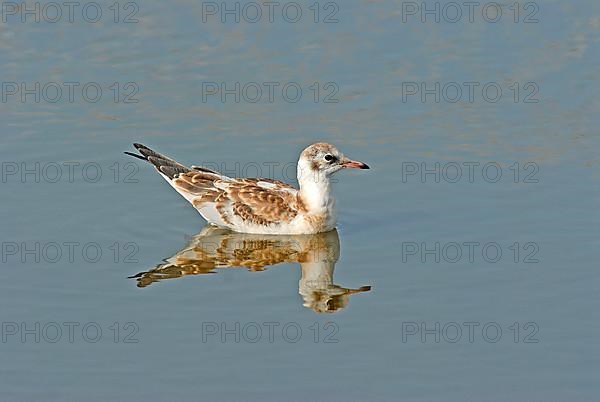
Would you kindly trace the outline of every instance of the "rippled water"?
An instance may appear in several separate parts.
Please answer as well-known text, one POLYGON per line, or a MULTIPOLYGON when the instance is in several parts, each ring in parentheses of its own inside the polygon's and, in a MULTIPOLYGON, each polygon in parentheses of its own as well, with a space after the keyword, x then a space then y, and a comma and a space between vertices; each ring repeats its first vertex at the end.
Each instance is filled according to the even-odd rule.
POLYGON ((422 3, 363 1, 325 3, 297 2, 304 14, 293 24, 276 12, 271 24, 265 14, 254 24, 248 3, 240 3, 240 22, 221 22, 219 4, 190 1, 127 3, 99 3, 103 17, 91 24, 76 10, 72 24, 64 7, 62 19, 50 24, 54 12, 21 22, 21 10, 3 2, 4 18, 0 24, 0 69, 3 82, 0 127, 2 253, 0 292, 2 330, 0 392, 3 400, 240 400, 590 400, 598 398, 597 261, 600 189, 598 118, 600 6, 595 1, 518 3, 503 5, 500 21, 476 11, 471 24, 465 7, 458 22, 447 3, 439 3, 440 22, 413 10, 422 3), (339 173, 335 188, 340 213, 337 232, 315 236, 275 238, 206 231, 202 218, 148 166, 121 153, 140 141, 186 164, 208 165, 231 175, 265 176, 294 182, 297 154, 317 139, 332 142, 350 156, 368 162, 372 170, 339 173))

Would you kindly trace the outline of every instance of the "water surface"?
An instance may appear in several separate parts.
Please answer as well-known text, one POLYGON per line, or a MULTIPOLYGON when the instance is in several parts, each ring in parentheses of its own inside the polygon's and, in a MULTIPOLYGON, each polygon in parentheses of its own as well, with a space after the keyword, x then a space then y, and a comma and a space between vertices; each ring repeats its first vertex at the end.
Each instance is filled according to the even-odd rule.
MULTIPOLYGON (((1 220, 3 249, 0 283, 3 330, 0 394, 3 400, 259 400, 594 400, 598 395, 597 262, 600 189, 598 90, 600 8, 596 1, 537 1, 536 23, 515 22, 506 4, 501 21, 421 22, 420 16, 403 16, 403 2, 344 1, 336 13, 337 23, 314 23, 310 2, 299 2, 305 13, 300 21, 223 22, 212 16, 203 23, 201 2, 139 2, 136 23, 125 23, 114 20, 109 3, 99 2, 106 14, 99 22, 23 22, 11 14, 0 26, 0 69, 3 83, 42 83, 98 83, 104 95, 94 104, 77 92, 73 102, 7 95, 0 108, 0 159, 3 163, 1 220), (318 139, 332 142, 349 156, 369 163, 371 171, 340 172, 335 188, 339 209, 339 229, 327 239, 250 239, 222 234, 209 242, 198 240, 205 221, 148 166, 122 154, 139 141, 185 163, 212 166, 232 175, 259 175, 294 182, 293 166, 301 149, 318 139), (301 86, 304 95, 294 104, 277 90, 274 100, 205 96, 207 82, 234 88, 236 82, 301 86), (191 246, 191 272, 181 262, 165 270, 164 261, 191 246), (440 82, 439 103, 433 95, 406 95, 415 83, 430 89, 440 82), (494 102, 480 92, 490 82, 502 89, 502 96, 494 102), (465 83, 478 82, 472 102, 467 97, 465 83), (455 85, 463 89, 462 98, 453 103, 455 85), (228 243, 216 259, 215 246, 228 243), (75 328, 72 343, 65 322, 75 328), (311 249, 313 261, 301 256, 311 249)), ((320 18, 330 12, 322 2, 320 18)))

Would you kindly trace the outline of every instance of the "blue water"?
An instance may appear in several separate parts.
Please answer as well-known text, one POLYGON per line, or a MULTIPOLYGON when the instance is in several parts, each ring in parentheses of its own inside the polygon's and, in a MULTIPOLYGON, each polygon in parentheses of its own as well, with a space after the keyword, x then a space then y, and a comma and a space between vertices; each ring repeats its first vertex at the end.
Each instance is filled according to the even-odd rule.
POLYGON ((422 3, 347 1, 294 3, 284 18, 277 8, 270 23, 263 5, 263 15, 253 24, 254 6, 240 3, 240 22, 232 14, 221 23, 221 2, 97 2, 103 13, 97 23, 94 10, 77 8, 70 23, 66 6, 55 24, 48 20, 56 16, 42 1, 39 20, 4 2, 0 28, 2 103, 0 107, 2 260, 0 266, 1 341, 0 396, 2 400, 598 400, 599 308, 597 255, 600 197, 599 127, 600 4, 592 1, 502 4, 502 17, 493 23, 495 8, 482 3, 469 23, 467 7, 457 22, 451 5, 439 3, 439 22, 413 9, 422 3), (266 176, 295 184, 294 164, 300 151, 315 140, 335 143, 346 154, 371 165, 371 171, 344 171, 336 176, 339 222, 337 231, 324 238, 247 238, 223 233, 206 239, 203 220, 150 166, 122 154, 138 141, 189 165, 206 165, 232 175, 266 176), (303 15, 293 24, 294 7, 300 7, 303 15))

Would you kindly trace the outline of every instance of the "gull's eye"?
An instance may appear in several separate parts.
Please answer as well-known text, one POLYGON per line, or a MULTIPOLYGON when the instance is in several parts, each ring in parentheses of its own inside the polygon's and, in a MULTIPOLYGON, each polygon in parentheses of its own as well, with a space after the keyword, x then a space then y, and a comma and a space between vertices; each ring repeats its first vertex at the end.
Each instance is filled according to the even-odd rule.
POLYGON ((335 157, 332 155, 328 154, 324 156, 324 158, 327 162, 331 162, 335 160, 335 157))

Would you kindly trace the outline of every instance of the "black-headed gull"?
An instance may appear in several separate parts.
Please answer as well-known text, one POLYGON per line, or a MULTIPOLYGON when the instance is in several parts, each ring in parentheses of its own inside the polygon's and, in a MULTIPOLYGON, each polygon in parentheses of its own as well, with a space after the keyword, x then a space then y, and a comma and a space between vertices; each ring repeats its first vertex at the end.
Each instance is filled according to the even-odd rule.
POLYGON ((262 178, 232 178, 206 168, 194 166, 189 168, 140 144, 133 145, 141 154, 125 153, 151 163, 170 185, 191 203, 210 224, 230 229, 237 232, 263 234, 311 234, 329 231, 336 227, 335 201, 331 193, 330 177, 343 168, 370 169, 365 163, 351 160, 345 156, 332 145, 327 143, 315 143, 303 150, 298 161, 297 171, 299 189, 277 180, 262 178))

